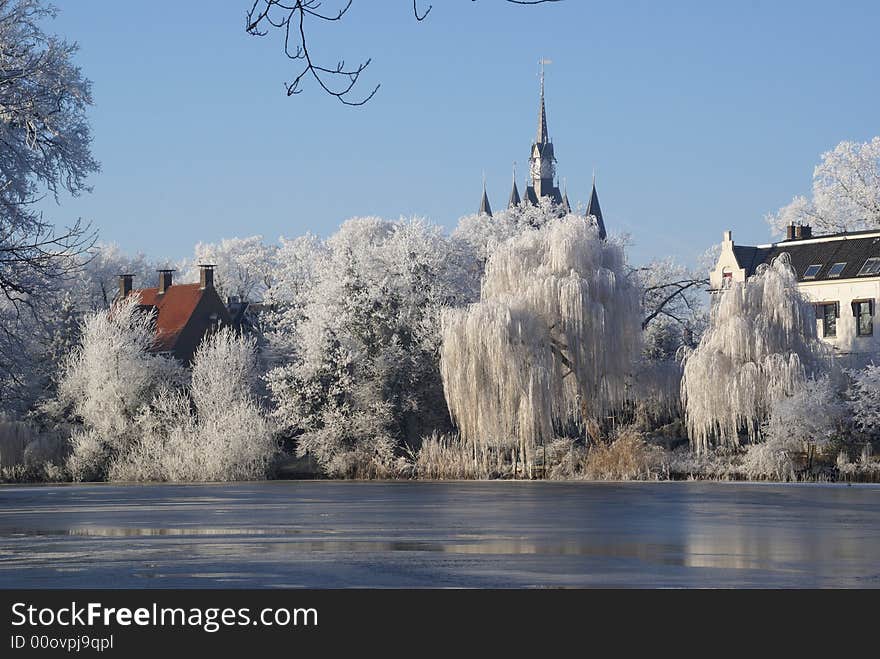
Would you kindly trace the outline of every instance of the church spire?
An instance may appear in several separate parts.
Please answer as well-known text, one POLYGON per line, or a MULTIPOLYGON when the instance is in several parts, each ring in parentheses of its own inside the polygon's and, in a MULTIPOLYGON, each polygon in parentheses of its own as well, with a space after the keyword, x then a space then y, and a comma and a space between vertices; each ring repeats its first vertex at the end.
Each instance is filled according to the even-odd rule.
POLYGON ((567 180, 563 178, 563 188, 562 205, 563 209, 567 214, 571 212, 571 208, 567 194, 567 180))
POLYGON ((587 207, 586 214, 587 217, 594 216, 599 233, 599 237, 603 240, 607 237, 606 231, 596 189, 595 177, 595 173, 594 173, 590 200, 587 207))
POLYGON ((489 202, 486 187, 485 176, 484 174, 483 183, 483 189, 482 196, 479 209, 478 214, 482 215, 486 215, 492 217, 491 207, 489 202))
POLYGON ((516 164, 514 161, 513 169, 513 173, 512 188, 511 193, 509 199, 508 208, 512 208, 520 204, 521 200, 516 183, 516 164))
POLYGON ((540 88, 540 102, 538 124, 536 139, 536 144, 546 144, 549 140, 546 117, 544 94, 544 64, 549 62, 549 60, 541 59, 540 88))

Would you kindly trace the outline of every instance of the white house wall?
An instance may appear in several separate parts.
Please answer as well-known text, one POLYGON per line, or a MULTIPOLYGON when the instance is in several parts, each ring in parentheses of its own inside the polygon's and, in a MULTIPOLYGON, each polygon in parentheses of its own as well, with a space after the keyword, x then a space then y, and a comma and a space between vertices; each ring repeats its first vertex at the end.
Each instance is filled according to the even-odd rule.
MULTIPOLYGON (((877 308, 880 303, 880 278, 872 277, 855 280, 800 282, 798 288, 814 303, 828 303, 839 302, 840 314, 837 320, 837 336, 824 338, 839 354, 868 357, 880 355, 880 323, 878 323, 877 308), (867 300, 874 300, 874 333, 870 336, 857 336, 856 327, 856 319, 853 315, 851 303, 855 300, 867 300)), ((817 333, 822 337, 822 320, 817 318, 817 333)))

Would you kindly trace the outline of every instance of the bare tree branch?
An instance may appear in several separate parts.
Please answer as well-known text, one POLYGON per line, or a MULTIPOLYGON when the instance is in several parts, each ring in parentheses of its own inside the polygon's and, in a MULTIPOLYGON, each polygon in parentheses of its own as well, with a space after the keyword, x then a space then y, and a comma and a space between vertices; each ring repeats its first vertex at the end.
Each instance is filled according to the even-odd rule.
MULTIPOLYGON (((353 67, 346 67, 344 60, 339 60, 334 67, 318 63, 313 57, 307 37, 307 21, 314 19, 327 22, 340 22, 352 6, 353 0, 347 0, 334 12, 327 13, 320 11, 322 4, 321 0, 253 0, 251 7, 246 13, 246 32, 252 36, 265 37, 273 30, 280 30, 284 36, 284 54, 291 60, 299 61, 301 66, 292 82, 284 84, 288 96, 301 93, 304 79, 312 78, 324 92, 348 106, 361 106, 368 102, 377 92, 381 85, 377 84, 366 94, 360 97, 352 96, 361 75, 371 63, 370 57, 353 67)), ((420 12, 418 0, 413 0, 412 11, 417 22, 424 21, 434 7, 429 4, 425 10, 420 12)), ((523 5, 534 5, 562 1, 558 0, 504 0, 510 4, 523 5)))

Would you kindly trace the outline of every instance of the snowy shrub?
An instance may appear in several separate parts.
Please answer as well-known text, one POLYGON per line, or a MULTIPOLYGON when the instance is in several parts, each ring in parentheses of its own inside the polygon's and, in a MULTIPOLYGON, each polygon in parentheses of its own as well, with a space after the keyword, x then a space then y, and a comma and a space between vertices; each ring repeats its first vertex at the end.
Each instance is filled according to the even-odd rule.
POLYGON ((816 336, 815 314, 812 306, 797 289, 797 279, 787 254, 782 254, 768 266, 760 266, 755 274, 744 283, 735 283, 721 294, 711 311, 710 324, 697 347, 685 357, 681 390, 692 447, 700 453, 716 443, 732 446, 739 445, 739 432, 744 431, 755 440, 774 402, 795 392, 808 377, 821 369, 822 346, 816 336))
POLYGON ((790 396, 775 400, 771 405, 770 415, 763 427, 763 442, 749 447, 743 463, 745 474, 752 479, 794 480, 806 460, 808 466, 817 447, 825 447, 836 437, 840 435, 845 421, 845 409, 828 376, 815 380, 809 380, 790 396))
POLYGON ((859 371, 850 371, 852 380, 849 393, 849 407, 851 411, 854 425, 860 430, 871 435, 880 434, 880 366, 872 364, 859 371))
POLYGON ((391 473, 394 460, 396 443, 388 430, 392 421, 391 406, 378 400, 371 405, 360 403, 354 395, 349 403, 339 406, 332 400, 321 410, 320 423, 313 429, 305 432, 297 438, 299 455, 312 455, 327 475, 334 477, 351 478, 383 478, 391 473))
POLYGON ((46 410, 58 415, 67 415, 82 426, 71 438, 72 452, 68 467, 75 478, 88 480, 105 477, 111 460, 126 451, 134 438, 134 419, 140 407, 149 402, 160 385, 182 380, 182 368, 172 359, 148 352, 154 340, 153 316, 140 308, 138 296, 130 296, 107 310, 88 314, 83 321, 81 344, 70 357, 59 383, 57 398, 46 410))
POLYGON ((110 468, 110 480, 229 481, 263 478, 275 450, 273 429, 252 393, 256 372, 255 339, 239 336, 234 330, 224 327, 204 338, 193 359, 191 386, 188 392, 163 387, 148 406, 142 407, 136 421, 136 438, 125 453, 118 456, 110 468))
POLYGON ((640 316, 638 291, 626 274, 623 249, 600 239, 594 226, 581 216, 550 219, 543 228, 527 232, 498 246, 487 263, 480 301, 465 308, 444 311, 441 368, 448 407, 463 436, 469 441, 518 452, 514 460, 530 462, 536 445, 552 440, 558 429, 580 426, 625 400, 626 377, 639 350, 640 316))
POLYGON ((769 419, 762 430, 767 440, 790 445, 800 444, 801 448, 809 444, 816 446, 825 445, 835 437, 840 435, 846 414, 844 406, 829 377, 825 376, 817 380, 809 380, 797 391, 789 397, 779 399, 773 402, 769 419))

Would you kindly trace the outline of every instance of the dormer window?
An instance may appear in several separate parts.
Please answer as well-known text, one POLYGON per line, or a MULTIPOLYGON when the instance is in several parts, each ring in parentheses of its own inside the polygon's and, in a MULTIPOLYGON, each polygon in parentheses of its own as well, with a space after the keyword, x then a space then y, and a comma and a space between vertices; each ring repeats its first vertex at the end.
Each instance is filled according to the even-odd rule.
POLYGON ((821 269, 823 264, 814 264, 809 266, 808 267, 803 275, 803 279, 814 279, 821 269))
POLYGON ((836 263, 830 268, 827 276, 830 278, 838 278, 841 274, 846 265, 846 261, 841 263, 836 263))
POLYGON ((875 275, 880 274, 880 258, 875 257, 867 259, 867 260, 859 272, 857 276, 864 276, 875 275))

